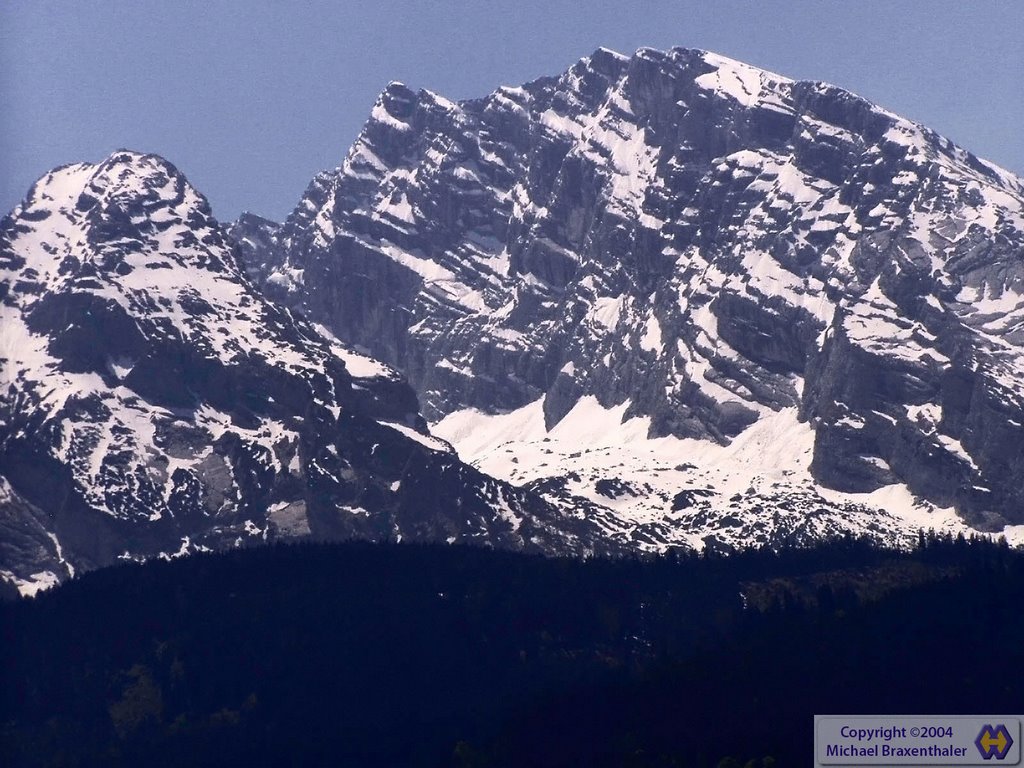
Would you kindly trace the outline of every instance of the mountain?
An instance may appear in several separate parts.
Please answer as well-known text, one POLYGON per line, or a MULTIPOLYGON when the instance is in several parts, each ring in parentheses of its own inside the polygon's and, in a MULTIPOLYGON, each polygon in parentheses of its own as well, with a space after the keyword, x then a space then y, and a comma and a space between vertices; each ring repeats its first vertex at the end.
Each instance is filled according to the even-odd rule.
POLYGON ((230 227, 248 272, 270 298, 323 325, 340 339, 402 371, 419 396, 426 417, 466 460, 566 507, 602 517, 608 535, 633 547, 741 545, 784 537, 810 538, 851 530, 898 543, 920 528, 1000 530, 1016 540, 1024 529, 1024 182, 919 125, 833 85, 792 80, 702 50, 667 50, 640 49, 630 58, 602 48, 561 74, 458 103, 394 82, 386 87, 340 167, 316 175, 295 210, 281 226, 249 217, 230 227))
POLYGON ((120 151, 100 163, 65 166, 45 175, 0 226, 0 574, 29 592, 85 570, 116 562, 288 538, 465 541, 526 550, 580 554, 609 551, 588 520, 576 519, 532 493, 488 477, 460 462, 448 444, 428 434, 414 393, 394 370, 341 344, 329 334, 264 299, 242 272, 235 247, 203 198, 171 164, 156 156, 120 151))
POLYGON ((790 80, 704 51, 642 49, 629 58, 601 48, 562 74, 459 103, 397 83, 387 85, 341 166, 318 174, 283 224, 247 214, 226 227, 177 169, 159 157, 121 150, 100 163, 65 166, 45 175, 0 226, 0 575, 27 592, 115 560, 160 557, 290 538, 454 541, 571 555, 812 541, 847 532, 904 545, 922 529, 999 532, 1024 541, 1024 335, 1024 183, 917 124, 831 85, 790 80))

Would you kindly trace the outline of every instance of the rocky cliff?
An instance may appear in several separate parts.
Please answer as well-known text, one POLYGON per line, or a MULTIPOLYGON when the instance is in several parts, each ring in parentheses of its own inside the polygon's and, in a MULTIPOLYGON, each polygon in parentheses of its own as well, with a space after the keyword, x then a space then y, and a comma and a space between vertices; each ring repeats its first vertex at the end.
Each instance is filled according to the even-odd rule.
POLYGON ((725 447, 758 423, 787 411, 813 432, 809 468, 814 487, 866 495, 896 484, 931 506, 954 509, 969 523, 992 531, 1024 520, 1024 362, 1019 321, 1024 315, 1024 187, 1019 179, 924 128, 831 84, 799 82, 700 50, 641 50, 628 58, 602 48, 561 74, 458 103, 393 82, 380 95, 361 134, 339 168, 319 174, 280 229, 244 219, 233 227, 248 268, 270 297, 322 323, 340 338, 400 369, 413 385, 431 422, 471 409, 494 415, 540 402, 548 430, 588 396, 625 418, 647 418, 648 437, 694 438, 725 447))

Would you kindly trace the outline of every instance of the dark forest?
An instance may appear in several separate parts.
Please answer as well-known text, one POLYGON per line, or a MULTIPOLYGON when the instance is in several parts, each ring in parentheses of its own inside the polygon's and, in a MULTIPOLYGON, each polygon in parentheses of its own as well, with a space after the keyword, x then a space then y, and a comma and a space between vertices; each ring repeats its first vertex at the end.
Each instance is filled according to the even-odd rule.
POLYGON ((990 541, 923 536, 914 552, 884 550, 847 538, 807 548, 611 560, 550 559, 468 547, 347 544, 284 545, 102 569, 36 597, 0 602, 0 764, 7 766, 677 766, 681 768, 761 768, 809 764, 814 713, 951 713, 1019 710, 1024 672, 1024 554, 990 541))

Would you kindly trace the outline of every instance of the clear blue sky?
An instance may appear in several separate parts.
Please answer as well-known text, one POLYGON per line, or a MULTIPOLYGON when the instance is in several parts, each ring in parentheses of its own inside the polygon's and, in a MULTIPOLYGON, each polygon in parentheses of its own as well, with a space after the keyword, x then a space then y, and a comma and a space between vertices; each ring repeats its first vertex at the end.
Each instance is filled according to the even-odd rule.
POLYGON ((98 2, 14 0, 0 4, 0 215, 14 207, 37 177, 58 164, 98 160, 119 146, 159 153, 178 165, 210 200, 217 217, 227 221, 245 209, 280 220, 289 212, 316 171, 339 164, 381 88, 392 78, 457 99, 483 95, 497 87, 559 72, 601 44, 628 54, 640 46, 706 48, 792 77, 831 81, 933 128, 971 150, 1019 174, 1024 174, 1024 2, 889 0, 686 1, 558 0, 387 2, 223 0, 102 0, 98 2))

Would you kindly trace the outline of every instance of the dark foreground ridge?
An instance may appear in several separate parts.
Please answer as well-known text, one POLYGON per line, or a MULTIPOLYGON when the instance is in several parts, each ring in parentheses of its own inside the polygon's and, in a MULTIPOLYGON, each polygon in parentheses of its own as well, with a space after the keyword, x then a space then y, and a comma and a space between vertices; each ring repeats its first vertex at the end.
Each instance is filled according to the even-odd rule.
POLYGON ((811 714, 829 712, 981 712, 1019 709, 1024 653, 1019 640, 1024 632, 1024 555, 989 541, 932 538, 911 554, 882 550, 848 538, 809 549, 622 561, 553 559, 456 546, 346 544, 277 546, 110 568, 87 574, 38 597, 0 605, 0 763, 6 766, 353 765, 468 766, 804 766, 811 754, 811 714))

